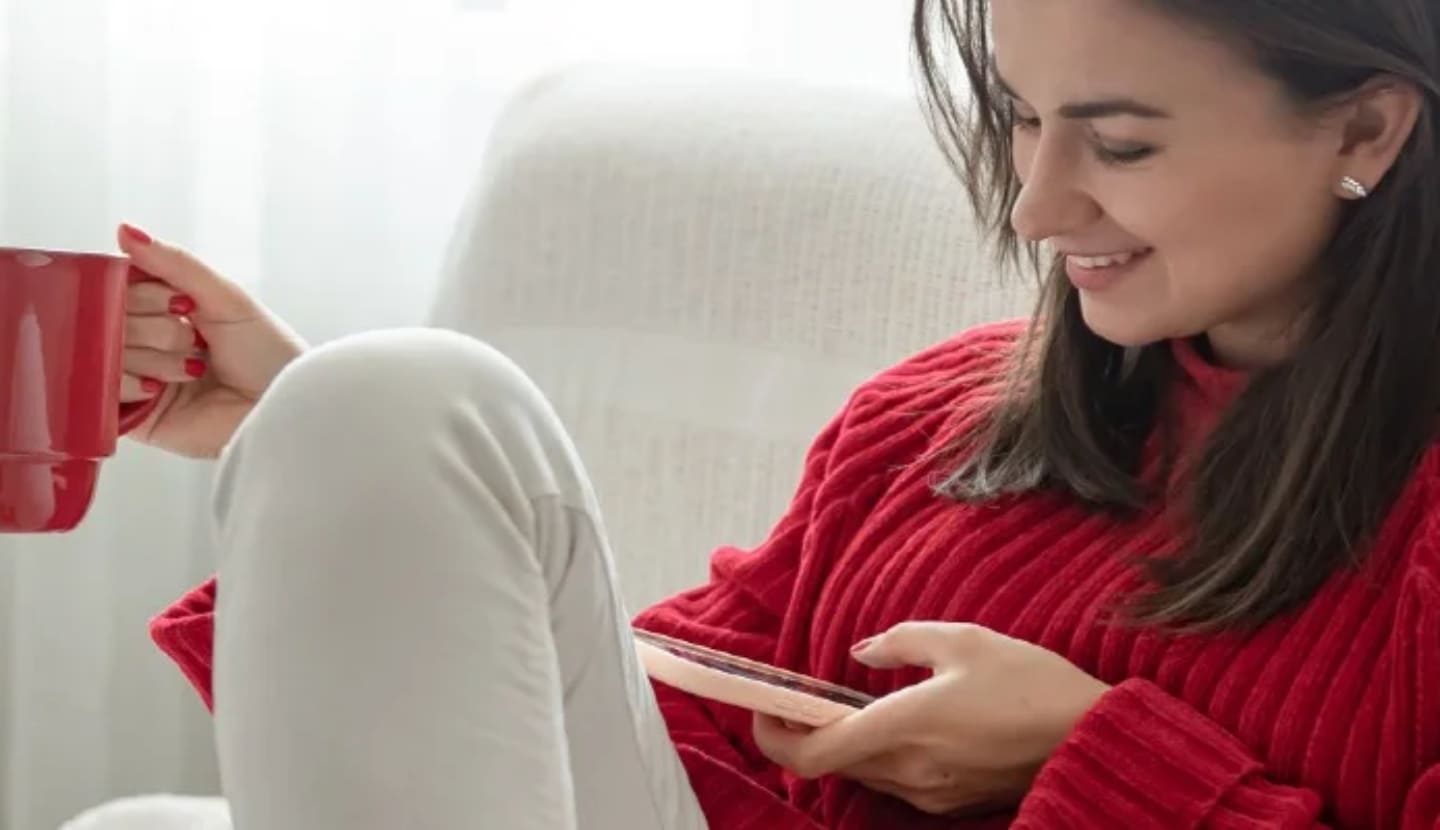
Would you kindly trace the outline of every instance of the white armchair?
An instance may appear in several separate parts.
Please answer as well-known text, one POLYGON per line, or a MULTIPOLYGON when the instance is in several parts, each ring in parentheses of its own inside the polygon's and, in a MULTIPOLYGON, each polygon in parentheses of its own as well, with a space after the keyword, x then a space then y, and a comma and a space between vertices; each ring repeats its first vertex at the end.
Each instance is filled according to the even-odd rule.
POLYGON ((773 83, 758 77, 585 68, 550 77, 518 95, 501 122, 459 231, 433 322, 475 335, 507 352, 537 379, 574 435, 596 484, 630 604, 635 608, 703 579, 708 553, 718 543, 746 543, 760 539, 791 496, 807 444, 864 377, 973 323, 1028 312, 1031 292, 1017 281, 1003 282, 981 254, 962 194, 909 97, 773 83))
MULTIPOLYGON (((633 608, 704 579, 708 552, 719 543, 748 543, 759 539, 790 497, 807 444, 865 376, 970 324, 1028 312, 1032 294, 1025 284, 1003 281, 981 253, 962 195, 909 97, 776 83, 763 78, 586 67, 548 76, 520 93, 501 119, 456 237, 432 322, 482 338, 511 355, 551 397, 586 459, 602 503, 627 598, 633 608)), ((211 829, 227 822, 222 802, 158 798, 108 806, 79 819, 65 830, 211 829)))

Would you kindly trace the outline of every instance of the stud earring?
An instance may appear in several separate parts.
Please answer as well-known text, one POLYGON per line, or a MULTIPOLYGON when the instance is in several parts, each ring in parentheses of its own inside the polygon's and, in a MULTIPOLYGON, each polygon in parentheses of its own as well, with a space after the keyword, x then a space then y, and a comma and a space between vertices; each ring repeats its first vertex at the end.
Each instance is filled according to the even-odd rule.
POLYGON ((1368 197, 1369 193, 1368 189, 1356 179, 1350 176, 1346 176, 1341 179, 1340 185, 1349 195, 1357 199, 1364 199, 1368 197))

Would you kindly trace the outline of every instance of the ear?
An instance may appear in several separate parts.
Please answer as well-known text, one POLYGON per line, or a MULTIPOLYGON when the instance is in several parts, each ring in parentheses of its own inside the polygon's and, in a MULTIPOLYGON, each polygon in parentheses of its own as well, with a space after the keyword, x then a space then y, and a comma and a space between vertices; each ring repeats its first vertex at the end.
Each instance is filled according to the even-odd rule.
POLYGON ((1372 193, 1390 171, 1412 134, 1423 108, 1423 95, 1412 82, 1390 75, 1382 75, 1368 81, 1346 99, 1337 109, 1338 123, 1341 133, 1341 146, 1336 162, 1337 168, 1334 177, 1337 193, 1347 198, 1354 198, 1339 185, 1343 177, 1352 177, 1372 193))

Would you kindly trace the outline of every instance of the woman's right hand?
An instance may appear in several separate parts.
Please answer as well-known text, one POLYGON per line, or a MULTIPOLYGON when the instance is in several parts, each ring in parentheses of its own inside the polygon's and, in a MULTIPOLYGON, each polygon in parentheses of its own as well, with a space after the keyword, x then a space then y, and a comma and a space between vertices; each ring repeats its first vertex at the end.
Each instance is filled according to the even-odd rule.
POLYGON ((160 397, 148 418, 129 434, 138 441, 190 458, 216 458, 278 373, 307 348, 302 340, 241 287, 219 275, 186 252, 128 225, 122 225, 118 235, 121 248, 136 267, 156 280, 131 284, 128 295, 122 402, 132 405, 160 397))

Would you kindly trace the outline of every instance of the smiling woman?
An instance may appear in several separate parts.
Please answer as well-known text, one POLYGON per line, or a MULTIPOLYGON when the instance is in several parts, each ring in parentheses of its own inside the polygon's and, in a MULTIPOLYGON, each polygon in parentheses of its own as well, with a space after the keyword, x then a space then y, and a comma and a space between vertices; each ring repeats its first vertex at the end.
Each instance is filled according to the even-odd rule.
POLYGON ((1429 19, 1430 5, 1398 0, 1384 13, 1328 3, 1308 4, 1303 16, 1278 3, 969 1, 921 3, 917 23, 932 104, 975 200, 1009 253, 1023 243, 1050 266, 1033 345, 1039 373, 1012 386, 1006 404, 946 486, 958 498, 984 498, 1045 483, 1105 507, 1136 508, 1146 501, 1134 469, 1175 368, 1162 341, 1190 338, 1221 364, 1253 371, 1253 379, 1200 452, 1192 490, 1195 531, 1181 555, 1150 564, 1159 590, 1132 604, 1141 619, 1200 627, 1255 626, 1306 601, 1372 537, 1434 434, 1440 391, 1428 357, 1440 351, 1440 295, 1430 283, 1440 260, 1440 189, 1436 185, 1434 32, 1430 23, 1390 29, 1390 21, 1429 19), (979 103, 968 115, 958 108, 937 61, 949 44, 957 45, 979 103), (936 32, 931 8, 944 7, 949 28, 936 32))

